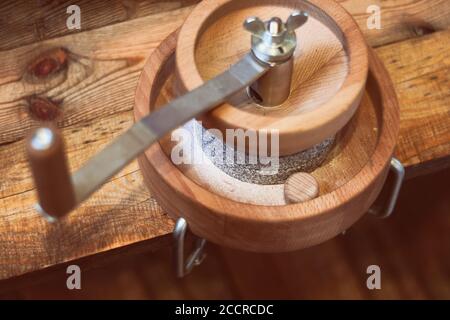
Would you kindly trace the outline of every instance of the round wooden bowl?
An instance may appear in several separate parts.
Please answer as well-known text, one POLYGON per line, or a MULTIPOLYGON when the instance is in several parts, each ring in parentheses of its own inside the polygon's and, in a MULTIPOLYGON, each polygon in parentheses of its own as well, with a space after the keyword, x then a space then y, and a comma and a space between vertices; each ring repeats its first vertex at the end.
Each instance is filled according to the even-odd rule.
POLYGON ((284 20, 295 10, 303 10, 309 14, 309 21, 296 31, 298 45, 294 55, 294 65, 291 94, 286 102, 275 108, 262 107, 254 103, 239 105, 234 102, 227 103, 201 117, 204 127, 223 130, 225 137, 225 130, 238 128, 257 132, 261 129, 278 129, 280 137, 280 155, 294 154, 311 147, 334 135, 350 120, 359 105, 364 89, 368 71, 367 47, 361 32, 352 17, 336 2, 328 0, 248 0, 244 1, 228 0, 204 0, 194 9, 181 28, 176 51, 176 72, 179 83, 179 94, 192 90, 225 70, 250 50, 250 35, 242 26, 244 20, 251 16, 257 16, 266 21, 276 15, 284 20))
MULTIPOLYGON (((338 134, 335 147, 323 165, 311 173, 319 183, 320 194, 317 198, 303 203, 292 204, 262 205, 246 203, 212 190, 206 185, 189 177, 188 171, 174 165, 165 151, 167 138, 149 148, 138 160, 147 185, 158 202, 173 218, 184 217, 195 234, 218 244, 244 250, 263 252, 279 252, 300 249, 321 243, 341 233, 357 221, 367 210, 377 197, 384 183, 394 149, 399 128, 399 109, 392 83, 386 70, 373 51, 368 51, 370 69, 367 82, 360 106, 354 117, 338 134)), ((174 32, 152 54, 146 63, 138 84, 135 99, 135 117, 137 121, 174 98, 173 86, 176 78, 175 53, 177 34, 174 32)))

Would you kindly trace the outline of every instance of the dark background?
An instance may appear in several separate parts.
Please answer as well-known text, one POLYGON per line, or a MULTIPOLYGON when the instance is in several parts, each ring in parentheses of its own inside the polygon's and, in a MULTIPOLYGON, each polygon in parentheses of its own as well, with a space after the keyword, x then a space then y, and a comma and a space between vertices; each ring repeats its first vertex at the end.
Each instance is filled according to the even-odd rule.
POLYGON ((169 248, 134 256, 117 258, 96 267, 82 268, 82 290, 66 290, 66 276, 64 268, 49 275, 43 273, 21 283, 19 288, 14 288, 0 294, 0 298, 41 299, 53 298, 58 299, 99 299, 228 299, 232 298, 261 299, 450 299, 450 169, 424 177, 408 180, 403 187, 398 205, 392 217, 384 220, 369 216, 364 217, 343 235, 318 246, 295 252, 280 254, 259 254, 236 251, 209 244, 207 251, 208 255, 203 264, 181 281, 174 276, 171 252, 169 248), (382 290, 368 290, 366 286, 366 267, 372 264, 380 265, 382 290))

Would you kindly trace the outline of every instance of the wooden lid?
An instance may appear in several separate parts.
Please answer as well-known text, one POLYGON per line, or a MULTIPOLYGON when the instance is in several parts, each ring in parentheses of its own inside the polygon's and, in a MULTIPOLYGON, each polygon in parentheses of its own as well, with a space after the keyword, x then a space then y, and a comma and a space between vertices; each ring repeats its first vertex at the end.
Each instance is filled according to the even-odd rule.
POLYGON ((302 10, 308 12, 310 18, 304 26, 297 30, 298 47, 294 55, 294 70, 291 95, 283 105, 275 108, 264 108, 254 104, 236 106, 229 103, 217 108, 205 115, 202 119, 204 126, 221 130, 241 128, 246 130, 277 129, 280 134, 280 154, 284 155, 296 153, 312 146, 332 136, 348 122, 359 105, 366 81, 368 69, 367 47, 358 26, 350 15, 337 2, 326 0, 312 0, 308 2, 296 0, 251 0, 247 1, 225 0, 204 0, 195 8, 182 27, 178 39, 176 54, 177 76, 183 91, 190 91, 225 70, 250 50, 250 34, 243 29, 242 24, 247 17, 257 16, 264 20, 277 16, 285 20, 294 10, 302 10))

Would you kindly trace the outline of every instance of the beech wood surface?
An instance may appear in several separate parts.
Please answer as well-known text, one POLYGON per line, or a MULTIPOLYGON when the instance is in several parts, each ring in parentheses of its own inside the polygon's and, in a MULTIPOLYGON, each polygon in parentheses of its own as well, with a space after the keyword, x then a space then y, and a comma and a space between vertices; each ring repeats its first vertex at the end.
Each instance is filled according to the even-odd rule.
MULTIPOLYGON (((160 208, 145 187, 136 161, 115 177, 62 225, 48 225, 32 208, 36 200, 31 177, 25 157, 23 139, 30 129, 45 120, 57 118, 65 138, 71 170, 77 168, 96 152, 133 123, 132 109, 136 84, 145 61, 155 47, 171 32, 180 26, 193 7, 193 1, 149 1, 153 5, 142 11, 146 4, 138 1, 79 1, 84 17, 81 30, 68 30, 65 26, 67 2, 49 2, 37 9, 28 1, 2 1, 0 5, 0 54, 2 62, 0 68, 0 204, 0 278, 5 279, 86 257, 92 262, 105 254, 123 254, 139 244, 140 250, 159 248, 169 243, 173 222, 160 208), (109 6, 117 13, 108 15, 109 6), (40 55, 42 64, 35 63, 40 55)), ((450 2, 446 0, 362 0, 340 1, 355 18, 370 45, 378 47, 377 52, 388 70, 396 88, 401 110, 401 129, 396 155, 406 165, 407 175, 411 177, 448 167, 450 152, 449 90, 450 2), (382 11, 382 29, 367 30, 366 20, 369 15, 366 11, 369 4, 378 4, 382 11)))

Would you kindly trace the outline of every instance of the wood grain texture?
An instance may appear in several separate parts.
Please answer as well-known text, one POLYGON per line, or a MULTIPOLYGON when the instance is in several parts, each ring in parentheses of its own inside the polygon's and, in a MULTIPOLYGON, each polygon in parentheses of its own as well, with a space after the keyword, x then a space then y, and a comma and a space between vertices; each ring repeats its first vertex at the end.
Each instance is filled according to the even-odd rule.
POLYGON ((65 215, 76 206, 76 199, 70 173, 68 170, 67 157, 65 150, 64 140, 58 128, 50 126, 40 128, 28 137, 26 144, 26 150, 30 168, 32 172, 34 184, 38 195, 39 205, 39 211, 48 219, 63 217, 65 215))
POLYGON ((178 27, 190 9, 181 9, 170 14, 162 13, 103 28, 41 42, 2 52, 3 67, 0 79, 2 94, 0 98, 0 121, 5 124, 0 128, 0 145, 22 139, 27 132, 40 121, 56 120, 59 126, 65 127, 111 115, 132 109, 132 97, 138 77, 145 59, 154 47, 172 31, 178 27), (154 31, 150 33, 145 33, 141 31, 148 28, 154 31), (51 116, 54 112, 58 116, 51 116))
MULTIPOLYGON (((155 46, 180 25, 192 8, 188 7, 167 12, 159 11, 153 15, 141 16, 136 12, 136 19, 108 20, 104 12, 108 12, 111 1, 103 1, 102 7, 95 7, 101 1, 84 1, 82 10, 91 11, 91 27, 75 32, 65 30, 60 14, 66 17, 65 11, 42 10, 36 17, 29 1, 2 1, 0 13, 1 58, 0 73, 0 212, 0 278, 5 279, 82 257, 111 252, 118 248, 153 238, 144 245, 149 248, 169 243, 160 239, 170 232, 172 222, 150 196, 144 185, 136 163, 132 164, 113 179, 77 212, 69 226, 47 226, 32 208, 35 198, 28 166, 25 160, 22 140, 29 129, 39 123, 38 119, 58 119, 67 143, 71 170, 78 168, 89 157, 130 126, 133 122, 132 109, 135 86, 144 62, 155 46), (39 56, 55 48, 69 48, 67 56, 60 61, 61 51, 48 53, 52 59, 41 65, 39 73, 51 75, 37 81, 25 71, 39 56), (62 31, 51 35, 36 31, 47 13, 58 19, 62 31), (53 60, 68 68, 52 68, 53 60), (59 230, 59 239, 50 235, 50 230, 59 230), (12 18, 20 23, 11 23, 7 33, 5 25, 12 18), (19 37, 16 31, 27 26, 19 37)), ((449 2, 445 0, 393 0, 389 1, 367 0, 343 0, 342 5, 353 14, 370 44, 376 46, 406 40, 377 50, 390 73, 400 99, 402 122, 398 157, 408 165, 406 173, 420 174, 448 166, 450 152, 447 140, 431 134, 435 131, 448 133, 448 79, 449 59, 446 50, 450 45, 448 31, 433 32, 449 28, 449 2), (383 30, 367 30, 365 24, 367 3, 378 3, 386 15, 382 16, 383 30), (427 132, 427 139, 415 133, 414 125, 420 123, 420 132, 427 132), (418 102, 409 100, 408 95, 421 96, 418 102), (408 125, 402 125, 406 114, 408 125), (433 68, 432 62, 440 67, 433 68), (402 77, 395 77, 398 71, 402 77), (408 103, 401 102, 406 98, 408 103), (420 112, 413 111, 418 107, 420 112)), ((179 1, 166 1, 171 5, 179 1)), ((47 8, 54 7, 54 1, 47 8)))
POLYGON ((159 14, 164 12, 168 16, 173 14, 176 19, 178 9, 190 7, 196 4, 199 0, 104 0, 51 1, 39 0, 34 1, 24 0, 17 1, 1 1, 0 6, 0 50, 7 50, 21 46, 72 34, 80 33, 110 25, 138 19, 143 17, 157 19, 159 14), (81 13, 81 29, 75 29, 69 30, 66 25, 66 20, 70 16, 66 11, 70 5, 78 5, 81 13))
POLYGON ((323 0, 313 0, 310 5, 303 2, 286 0, 274 1, 255 1, 205 0, 194 9, 181 28, 176 50, 177 76, 183 92, 190 91, 227 69, 229 65, 234 63, 246 52, 250 51, 250 41, 248 33, 240 27, 247 16, 255 15, 266 21, 273 15, 286 19, 293 10, 309 11, 310 18, 307 23, 296 31, 300 48, 294 56, 294 74, 292 80, 292 90, 290 98, 275 110, 251 104, 237 108, 230 103, 226 103, 202 116, 201 119, 205 127, 221 130, 225 138, 227 129, 242 129, 258 136, 260 130, 277 130, 279 134, 279 155, 291 155, 309 148, 336 134, 350 119, 359 105, 363 93, 368 70, 367 47, 361 32, 350 15, 340 6, 334 2, 323 0))
POLYGON ((348 10, 353 16, 363 32, 368 43, 372 46, 376 47, 408 39, 422 36, 431 33, 448 29, 450 26, 450 2, 446 0, 338 0, 338 2, 348 10), (367 20, 373 13, 373 11, 368 12, 368 7, 374 5, 379 7, 381 11, 381 29, 368 29, 367 24, 367 20))

